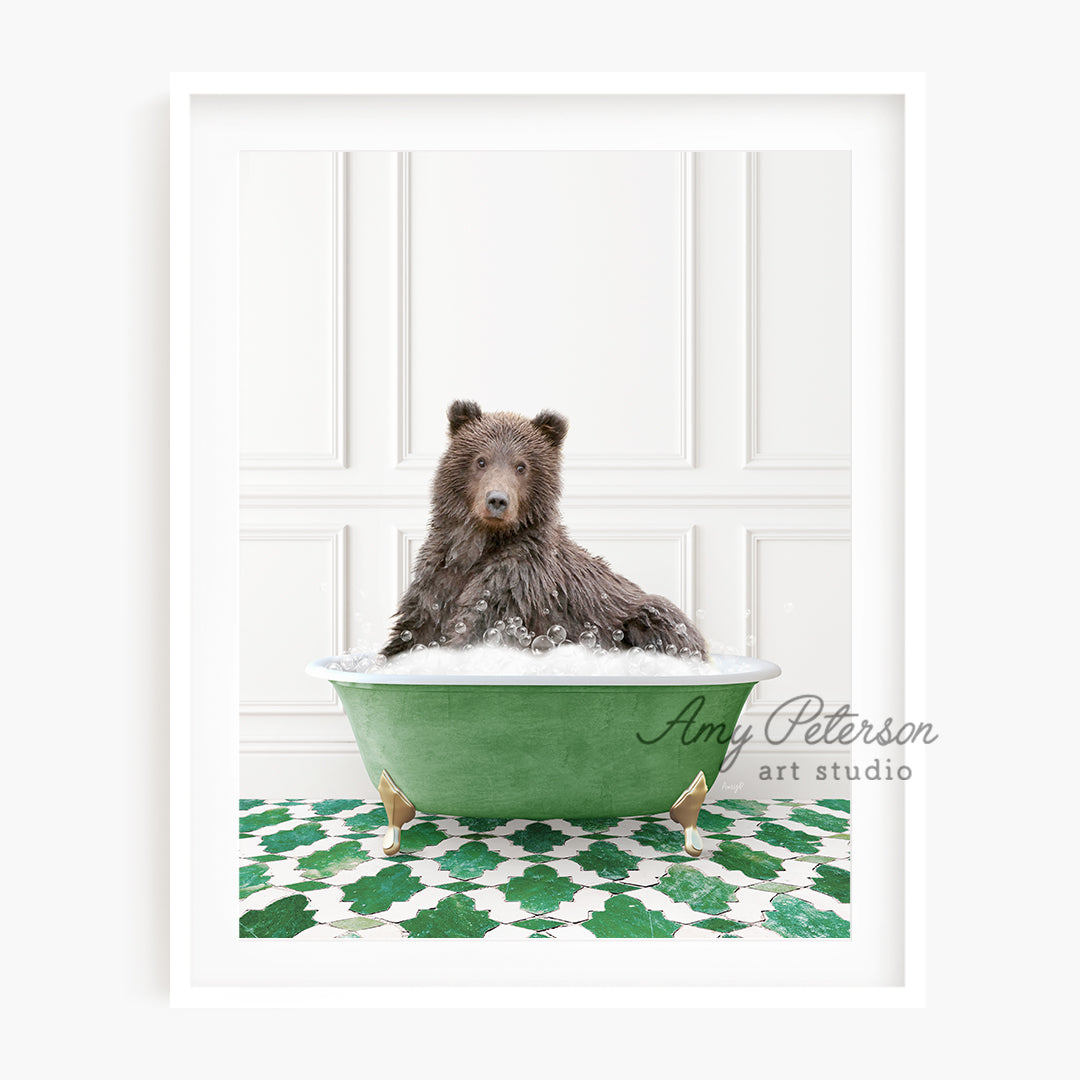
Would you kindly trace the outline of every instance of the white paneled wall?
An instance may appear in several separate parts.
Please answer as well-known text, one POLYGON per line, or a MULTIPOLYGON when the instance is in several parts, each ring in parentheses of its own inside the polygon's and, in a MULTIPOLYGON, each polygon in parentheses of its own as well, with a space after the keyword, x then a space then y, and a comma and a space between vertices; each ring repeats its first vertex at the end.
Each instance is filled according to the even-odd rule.
MULTIPOLYGON (((844 703, 850 695, 850 162, 848 153, 251 153, 241 154, 238 173, 241 444, 241 782, 244 795, 371 795, 345 720, 321 684, 302 676, 305 662, 365 639, 381 641, 427 526, 430 472, 445 443, 447 403, 468 396, 490 409, 562 411, 571 421, 565 449, 564 519, 576 538, 647 589, 670 596, 695 617, 714 645, 775 659, 785 675, 757 689, 746 715, 758 725, 776 703, 801 692, 844 703)), ((723 781, 744 795, 837 794, 838 786, 784 788, 758 781, 759 766, 792 758, 792 747, 768 748, 758 736, 723 781)))

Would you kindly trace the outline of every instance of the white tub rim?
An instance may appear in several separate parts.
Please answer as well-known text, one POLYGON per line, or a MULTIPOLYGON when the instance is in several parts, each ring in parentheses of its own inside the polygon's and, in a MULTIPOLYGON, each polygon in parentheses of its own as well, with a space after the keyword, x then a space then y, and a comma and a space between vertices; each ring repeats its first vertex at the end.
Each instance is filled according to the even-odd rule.
POLYGON ((340 683, 397 686, 411 685, 438 686, 548 686, 552 687, 579 686, 601 687, 610 686, 703 686, 755 683, 778 677, 782 669, 773 662, 759 658, 727 654, 711 654, 713 668, 689 671, 684 675, 622 675, 599 673, 595 675, 515 674, 433 674, 389 673, 376 671, 360 672, 330 669, 328 664, 340 661, 340 656, 330 656, 311 661, 304 669, 307 675, 340 683), (723 670, 725 664, 739 663, 740 670, 723 670))

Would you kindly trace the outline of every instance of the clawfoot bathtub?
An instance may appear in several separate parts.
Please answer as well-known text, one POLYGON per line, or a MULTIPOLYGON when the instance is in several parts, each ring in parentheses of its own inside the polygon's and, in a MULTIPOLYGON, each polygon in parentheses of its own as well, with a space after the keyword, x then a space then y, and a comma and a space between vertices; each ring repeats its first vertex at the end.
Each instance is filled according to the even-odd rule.
POLYGON ((309 663, 307 674, 331 681, 345 709, 368 776, 379 787, 390 821, 382 846, 388 855, 398 851, 402 826, 418 811, 445 815, 543 820, 635 816, 667 812, 683 828, 685 849, 694 856, 702 851, 696 820, 709 786, 716 780, 739 715, 755 683, 781 674, 778 665, 749 657, 717 656, 710 665, 694 665, 681 675, 522 676, 518 675, 411 675, 334 670, 331 657, 309 663))

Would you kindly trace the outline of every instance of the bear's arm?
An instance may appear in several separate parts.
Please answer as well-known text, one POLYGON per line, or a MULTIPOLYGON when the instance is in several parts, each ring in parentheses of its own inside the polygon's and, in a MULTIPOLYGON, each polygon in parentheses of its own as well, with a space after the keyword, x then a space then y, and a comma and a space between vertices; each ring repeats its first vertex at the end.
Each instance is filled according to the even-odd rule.
POLYGON ((425 644, 435 630, 435 623, 423 602, 422 590, 418 582, 414 581, 403 596, 396 614, 387 644, 382 648, 381 653, 388 658, 409 650, 418 644, 425 644))

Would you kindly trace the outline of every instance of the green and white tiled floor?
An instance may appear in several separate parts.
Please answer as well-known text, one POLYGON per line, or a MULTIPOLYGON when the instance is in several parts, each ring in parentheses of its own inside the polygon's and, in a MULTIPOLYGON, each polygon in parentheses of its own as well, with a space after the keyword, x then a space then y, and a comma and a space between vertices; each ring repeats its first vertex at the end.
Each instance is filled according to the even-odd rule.
POLYGON ((699 859, 684 854, 681 830, 665 816, 539 822, 419 815, 404 829, 401 853, 389 859, 381 851, 381 834, 387 820, 381 803, 349 800, 240 800, 240 937, 350 938, 469 937, 508 940, 536 937, 570 939, 650 937, 771 939, 848 937, 850 925, 849 801, 829 798, 815 802, 727 800, 706 804, 698 818, 706 849, 699 859))

